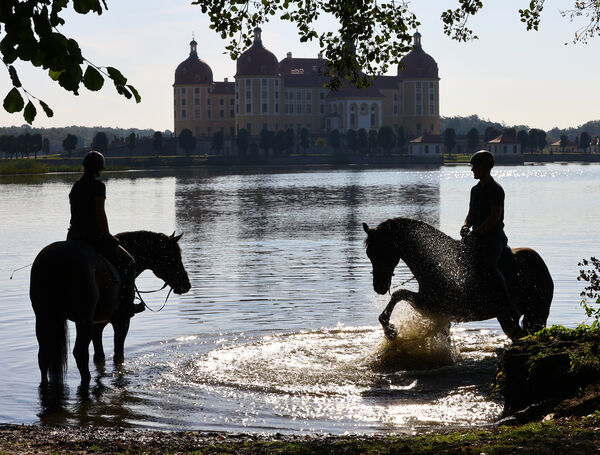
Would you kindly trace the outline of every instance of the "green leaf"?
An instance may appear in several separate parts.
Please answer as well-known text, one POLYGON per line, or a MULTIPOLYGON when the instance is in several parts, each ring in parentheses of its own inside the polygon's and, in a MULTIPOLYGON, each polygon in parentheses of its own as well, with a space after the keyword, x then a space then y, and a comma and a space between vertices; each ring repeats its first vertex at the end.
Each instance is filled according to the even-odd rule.
POLYGON ((21 87, 21 83, 18 77, 16 69, 11 65, 8 68, 10 77, 13 85, 15 87, 21 87))
POLYGON ((60 76, 64 71, 64 70, 57 71, 51 70, 49 70, 48 75, 49 73, 49 77, 55 81, 59 81, 58 80, 60 76))
POLYGON ((125 85, 127 81, 127 79, 123 76, 119 70, 113 67, 107 67, 107 71, 111 79, 114 81, 115 85, 125 85))
POLYGON ((88 89, 92 91, 97 91, 101 89, 104 83, 104 78, 93 66, 89 65, 86 70, 83 79, 84 86, 88 89))
POLYGON ((10 113, 18 112, 22 110, 24 106, 24 101, 18 89, 16 88, 12 88, 4 99, 3 106, 6 111, 10 113))
POLYGON ((44 102, 42 100, 38 100, 47 117, 53 117, 53 112, 51 108, 44 102))
POLYGON ((33 120, 34 120, 37 113, 37 111, 35 107, 31 101, 29 101, 25 107, 23 115, 27 123, 32 124, 33 120))
POLYGON ((127 85, 127 87, 132 93, 136 101, 136 103, 140 103, 141 101, 141 97, 135 87, 131 85, 127 85))

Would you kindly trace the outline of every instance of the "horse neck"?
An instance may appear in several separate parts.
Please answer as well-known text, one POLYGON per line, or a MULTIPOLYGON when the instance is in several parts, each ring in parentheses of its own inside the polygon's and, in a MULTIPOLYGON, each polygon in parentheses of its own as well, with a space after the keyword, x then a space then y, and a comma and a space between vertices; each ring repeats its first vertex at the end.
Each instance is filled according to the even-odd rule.
POLYGON ((118 239, 121 241, 122 245, 134 259, 136 264, 136 271, 137 275, 148 269, 152 270, 155 265, 154 253, 158 244, 161 243, 161 238, 162 234, 155 233, 147 231, 136 231, 117 234, 118 239))
POLYGON ((400 259, 404 262, 418 281, 431 274, 432 269, 443 265, 447 260, 449 255, 453 249, 454 240, 434 227, 422 221, 409 219, 403 219, 399 224, 398 228, 394 230, 394 244, 401 245, 398 249, 400 259))

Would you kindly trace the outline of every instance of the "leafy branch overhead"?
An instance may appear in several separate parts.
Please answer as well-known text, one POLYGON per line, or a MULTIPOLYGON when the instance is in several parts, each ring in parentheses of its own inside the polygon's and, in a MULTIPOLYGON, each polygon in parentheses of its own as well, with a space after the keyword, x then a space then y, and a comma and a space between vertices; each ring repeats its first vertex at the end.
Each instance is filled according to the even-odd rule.
MULTIPOLYGON (((4 63, 8 71, 13 87, 4 98, 3 107, 8 113, 23 112, 23 118, 31 124, 37 115, 37 103, 49 118, 53 116, 53 110, 43 101, 23 87, 13 63, 19 60, 48 71, 48 76, 66 90, 78 95, 81 84, 91 91, 101 90, 106 77, 112 80, 118 93, 129 99, 134 97, 137 103, 141 101, 137 91, 117 69, 111 67, 101 68, 85 59, 76 40, 64 36, 57 29, 66 22, 61 16, 65 11, 69 0, 1 0, 0 5, 0 52, 4 63)), ((100 15, 107 6, 104 0, 73 0, 74 10, 80 14, 96 13, 100 15)))
MULTIPOLYGON (((234 60, 252 43, 253 29, 273 18, 288 22, 296 28, 301 42, 317 40, 328 62, 326 71, 330 79, 328 86, 332 89, 340 88, 346 81, 360 87, 367 87, 376 75, 385 73, 391 65, 399 64, 402 58, 411 48, 412 32, 421 24, 409 8, 410 1, 404 0, 191 0, 210 18, 210 27, 228 42, 225 48, 234 60), (338 25, 337 31, 323 31, 320 26, 322 18, 334 18, 338 25)), ((66 22, 61 16, 69 0, 0 0, 0 53, 9 73, 13 86, 4 99, 4 109, 9 112, 23 112, 25 119, 31 124, 37 112, 35 104, 39 104, 48 116, 52 116, 52 110, 43 102, 22 87, 13 62, 20 60, 45 69, 50 77, 66 90, 78 95, 80 84, 92 91, 101 89, 106 78, 111 80, 120 95, 140 101, 138 92, 116 68, 96 66, 84 58, 77 41, 61 34, 57 29, 66 22)), ((468 26, 468 20, 484 7, 484 0, 456 0, 455 8, 441 12, 444 33, 459 42, 478 38, 468 26)), ((572 0, 573 8, 561 11, 562 16, 572 21, 583 21, 583 26, 576 30, 573 42, 586 41, 600 33, 600 1, 572 0)), ((528 30, 538 30, 546 0, 523 1, 524 7, 517 12, 528 30)), ((104 0, 73 0, 74 11, 81 14, 95 13, 100 15, 108 8, 104 0)))

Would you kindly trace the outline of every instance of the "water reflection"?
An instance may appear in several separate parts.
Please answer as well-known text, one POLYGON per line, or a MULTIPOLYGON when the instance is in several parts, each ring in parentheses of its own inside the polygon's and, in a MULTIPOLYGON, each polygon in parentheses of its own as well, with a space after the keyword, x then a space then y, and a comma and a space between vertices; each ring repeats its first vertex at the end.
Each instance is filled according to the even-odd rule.
POLYGON ((291 173, 250 172, 233 175, 219 175, 218 171, 177 176, 175 194, 177 226, 185 233, 187 264, 193 286, 192 291, 182 299, 191 303, 181 310, 190 318, 200 321, 207 312, 214 318, 215 303, 228 312, 227 325, 234 319, 241 327, 243 321, 249 319, 265 324, 281 322, 281 326, 323 319, 322 310, 310 304, 338 307, 340 312, 350 312, 357 301, 356 289, 369 280, 368 263, 364 254, 362 221, 377 223, 394 216, 411 216, 439 225, 440 170, 427 171, 401 170, 386 173, 384 179, 379 171, 361 170, 333 172, 329 170, 291 173), (301 319, 289 311, 303 304, 301 319))

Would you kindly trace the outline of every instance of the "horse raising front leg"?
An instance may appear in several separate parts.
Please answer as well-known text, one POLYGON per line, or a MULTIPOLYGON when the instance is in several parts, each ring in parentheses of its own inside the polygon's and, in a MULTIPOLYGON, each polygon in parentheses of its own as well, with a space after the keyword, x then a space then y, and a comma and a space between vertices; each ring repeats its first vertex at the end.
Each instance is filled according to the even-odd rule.
POLYGON ((412 304, 416 296, 415 292, 404 289, 401 289, 394 292, 391 296, 389 303, 379 317, 379 321, 381 324, 386 338, 392 341, 396 339, 398 335, 395 325, 390 323, 390 318, 396 304, 400 301, 407 301, 412 304))

